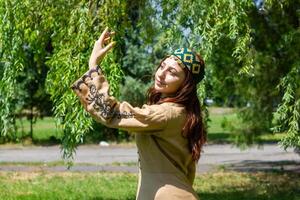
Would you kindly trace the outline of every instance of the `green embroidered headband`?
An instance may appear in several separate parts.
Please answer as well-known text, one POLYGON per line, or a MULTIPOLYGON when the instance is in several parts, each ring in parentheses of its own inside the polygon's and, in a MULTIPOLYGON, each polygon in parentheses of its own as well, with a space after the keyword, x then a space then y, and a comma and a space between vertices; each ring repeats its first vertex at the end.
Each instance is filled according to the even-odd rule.
POLYGON ((204 65, 203 61, 198 59, 195 53, 191 50, 187 48, 181 48, 176 50, 170 55, 176 56, 180 60, 179 63, 181 63, 185 66, 183 67, 187 67, 192 74, 193 76, 193 78, 197 85, 204 77, 205 73, 204 69, 204 65))

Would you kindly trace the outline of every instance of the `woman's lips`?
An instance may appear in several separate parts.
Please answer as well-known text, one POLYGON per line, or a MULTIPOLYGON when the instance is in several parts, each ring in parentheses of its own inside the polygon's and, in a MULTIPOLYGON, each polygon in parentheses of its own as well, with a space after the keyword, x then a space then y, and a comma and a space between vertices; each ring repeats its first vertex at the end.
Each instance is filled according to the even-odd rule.
POLYGON ((164 86, 165 84, 162 82, 156 79, 156 84, 160 86, 164 86))

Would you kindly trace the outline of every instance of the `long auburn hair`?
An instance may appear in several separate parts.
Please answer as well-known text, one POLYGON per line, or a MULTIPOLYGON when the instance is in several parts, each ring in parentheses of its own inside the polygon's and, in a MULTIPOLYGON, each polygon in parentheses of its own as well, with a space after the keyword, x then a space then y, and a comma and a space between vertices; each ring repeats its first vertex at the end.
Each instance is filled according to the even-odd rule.
MULTIPOLYGON (((160 104, 165 102, 169 102, 178 103, 184 105, 187 113, 187 117, 184 125, 181 132, 183 136, 188 138, 188 146, 191 153, 194 161, 198 161, 199 160, 202 148, 207 139, 207 134, 204 125, 202 116, 200 103, 197 94, 197 88, 192 76, 192 73, 186 67, 183 69, 186 75, 185 79, 182 84, 177 91, 175 95, 171 97, 161 98, 161 93, 156 91, 153 85, 148 89, 147 96, 148 104, 152 105, 153 104, 160 104)), ((199 54, 197 54, 197 57, 200 61, 202 67, 204 67, 204 62, 199 54)), ((160 63, 159 67, 162 63, 167 57, 165 57, 160 63)))

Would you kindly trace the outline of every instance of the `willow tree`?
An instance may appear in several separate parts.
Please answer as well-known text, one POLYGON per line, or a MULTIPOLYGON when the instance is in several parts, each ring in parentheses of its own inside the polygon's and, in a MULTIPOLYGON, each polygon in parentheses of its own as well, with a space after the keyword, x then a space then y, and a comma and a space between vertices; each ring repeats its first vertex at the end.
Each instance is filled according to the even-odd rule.
MULTIPOLYGON (((82 109, 75 96, 70 89, 70 85, 82 74, 87 70, 88 57, 94 42, 99 36, 104 27, 108 26, 115 30, 118 30, 118 35, 115 39, 121 45, 122 41, 118 41, 124 35, 124 31, 126 24, 125 1, 56 1, 52 0, 42 1, 13 1, 1 0, 0 5, 1 23, 0 21, 1 33, 0 43, 1 63, 0 100, 0 109, 1 121, 0 125, 2 137, 15 137, 16 127, 15 128, 16 113, 20 111, 24 105, 24 100, 19 95, 22 91, 21 86, 17 80, 20 74, 30 68, 38 68, 42 65, 46 65, 48 69, 45 86, 54 104, 53 111, 58 125, 64 132, 62 143, 64 154, 66 158, 71 157, 78 143, 82 141, 83 137, 90 129, 92 121, 82 109), (26 49, 30 49, 34 55, 35 65, 29 62, 26 53, 26 49)), ((107 71, 108 78, 111 83, 112 92, 118 94, 118 84, 121 78, 121 70, 118 62, 121 52, 117 50, 110 54, 102 64, 105 71, 107 71)))
POLYGON ((300 1, 286 1, 279 3, 273 0, 266 1, 266 4, 264 14, 270 17, 266 19, 271 19, 271 25, 274 25, 272 34, 276 34, 279 38, 274 45, 273 49, 276 49, 275 60, 274 64, 279 65, 283 68, 285 72, 281 78, 279 83, 276 87, 277 90, 281 92, 281 100, 274 113, 274 117, 273 120, 275 125, 272 129, 276 132, 287 132, 281 142, 281 143, 285 148, 292 147, 300 148, 300 27, 300 1))
POLYGON ((206 61, 206 79, 199 87, 199 93, 202 100, 206 97, 215 97, 223 101, 234 96, 234 105, 241 107, 241 116, 249 126, 238 142, 252 142, 256 135, 276 125, 274 131, 287 131, 286 138, 282 141, 285 146, 299 146, 299 16, 299 3, 291 0, 281 2, 275 1, 229 0, 202 1, 170 0, 90 1, 85 0, 61 1, 48 0, 44 1, 15 1, 0 0, 1 55, 0 108, 1 122, 0 126, 2 136, 13 136, 15 113, 23 106, 22 99, 18 98, 21 88, 17 81, 18 74, 31 67, 39 67, 41 62, 48 67, 46 86, 54 104, 54 114, 60 127, 64 130, 63 145, 66 157, 71 156, 77 144, 81 142, 84 136, 89 130, 93 122, 83 109, 69 87, 86 69, 88 59, 93 43, 106 25, 117 31, 116 38, 118 45, 102 64, 110 82, 112 90, 117 97, 119 83, 126 81, 133 85, 150 83, 153 65, 167 53, 180 46, 188 46, 201 53, 206 61), (27 46, 34 53, 36 66, 29 65, 25 50, 27 46))

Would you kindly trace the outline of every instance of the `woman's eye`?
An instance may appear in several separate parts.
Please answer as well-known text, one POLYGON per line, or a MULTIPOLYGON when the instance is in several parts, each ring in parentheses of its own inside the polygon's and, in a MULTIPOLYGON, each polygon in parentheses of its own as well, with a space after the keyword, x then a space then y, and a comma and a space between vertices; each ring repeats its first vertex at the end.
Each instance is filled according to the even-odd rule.
POLYGON ((176 75, 173 70, 168 70, 172 76, 175 76, 176 75))

